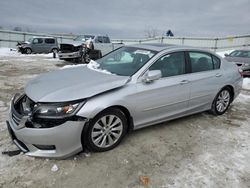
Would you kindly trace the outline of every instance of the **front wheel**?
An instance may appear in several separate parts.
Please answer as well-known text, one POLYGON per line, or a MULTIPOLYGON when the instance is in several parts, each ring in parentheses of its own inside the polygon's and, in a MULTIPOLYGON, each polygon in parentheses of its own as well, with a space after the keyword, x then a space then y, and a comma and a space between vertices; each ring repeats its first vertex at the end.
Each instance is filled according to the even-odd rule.
POLYGON ((127 121, 125 116, 123 112, 122 113, 119 109, 113 108, 112 108, 98 114, 92 121, 91 121, 87 130, 86 136, 87 140, 87 146, 90 150, 100 152, 107 151, 112 149, 117 146, 125 135, 127 131, 127 121))
POLYGON ((31 54, 32 52, 33 51, 29 48, 25 48, 25 53, 27 54, 31 54))
POLYGON ((212 105, 211 112, 215 115, 221 115, 225 113, 229 107, 232 100, 232 94, 230 89, 228 88, 223 88, 216 96, 214 100, 212 105))

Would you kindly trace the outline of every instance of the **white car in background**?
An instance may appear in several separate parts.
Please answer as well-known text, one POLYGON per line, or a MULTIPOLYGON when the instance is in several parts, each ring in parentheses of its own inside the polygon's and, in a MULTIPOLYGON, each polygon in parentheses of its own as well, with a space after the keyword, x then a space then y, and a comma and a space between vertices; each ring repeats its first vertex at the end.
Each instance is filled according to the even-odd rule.
POLYGON ((95 60, 100 58, 110 52, 124 45, 121 43, 111 43, 111 39, 107 36, 99 35, 78 35, 80 36, 76 37, 72 43, 64 43, 60 44, 59 59, 64 60, 74 60, 77 62, 86 62, 86 54, 88 57, 88 59, 92 59, 95 60))

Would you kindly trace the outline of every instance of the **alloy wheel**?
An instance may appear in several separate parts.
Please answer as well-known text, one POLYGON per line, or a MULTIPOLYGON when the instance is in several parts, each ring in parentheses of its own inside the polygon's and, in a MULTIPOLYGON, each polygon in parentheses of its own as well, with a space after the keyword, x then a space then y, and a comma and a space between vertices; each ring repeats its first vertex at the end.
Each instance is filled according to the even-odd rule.
POLYGON ((92 142, 98 147, 102 148, 106 148, 111 146, 115 144, 119 139, 122 135, 123 131, 123 125, 122 121, 118 116, 114 115, 106 115, 102 117, 94 124, 94 125, 92 129, 91 136, 92 142))
POLYGON ((216 107, 217 111, 222 113, 223 112, 227 109, 230 103, 230 98, 231 98, 230 94, 228 90, 223 90, 219 95, 216 102, 216 107))

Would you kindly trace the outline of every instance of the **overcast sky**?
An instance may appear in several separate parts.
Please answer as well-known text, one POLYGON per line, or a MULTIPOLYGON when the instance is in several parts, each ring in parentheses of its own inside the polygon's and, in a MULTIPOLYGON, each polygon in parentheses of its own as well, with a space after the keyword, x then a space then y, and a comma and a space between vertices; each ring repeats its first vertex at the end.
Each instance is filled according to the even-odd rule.
POLYGON ((176 36, 225 36, 237 34, 250 34, 250 0, 157 0, 0 0, 0 26, 7 28, 11 28, 18 26, 39 32, 60 33, 64 33, 107 34, 114 38, 144 38, 145 32, 149 28, 157 29, 159 34, 165 33, 170 28, 176 36))

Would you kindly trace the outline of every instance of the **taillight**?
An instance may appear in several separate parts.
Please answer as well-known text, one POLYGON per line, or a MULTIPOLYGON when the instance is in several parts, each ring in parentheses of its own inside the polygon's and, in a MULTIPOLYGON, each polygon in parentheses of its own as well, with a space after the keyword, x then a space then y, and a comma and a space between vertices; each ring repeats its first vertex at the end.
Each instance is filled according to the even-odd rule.
POLYGON ((243 70, 242 69, 238 69, 238 70, 240 74, 242 78, 243 76, 243 70))

